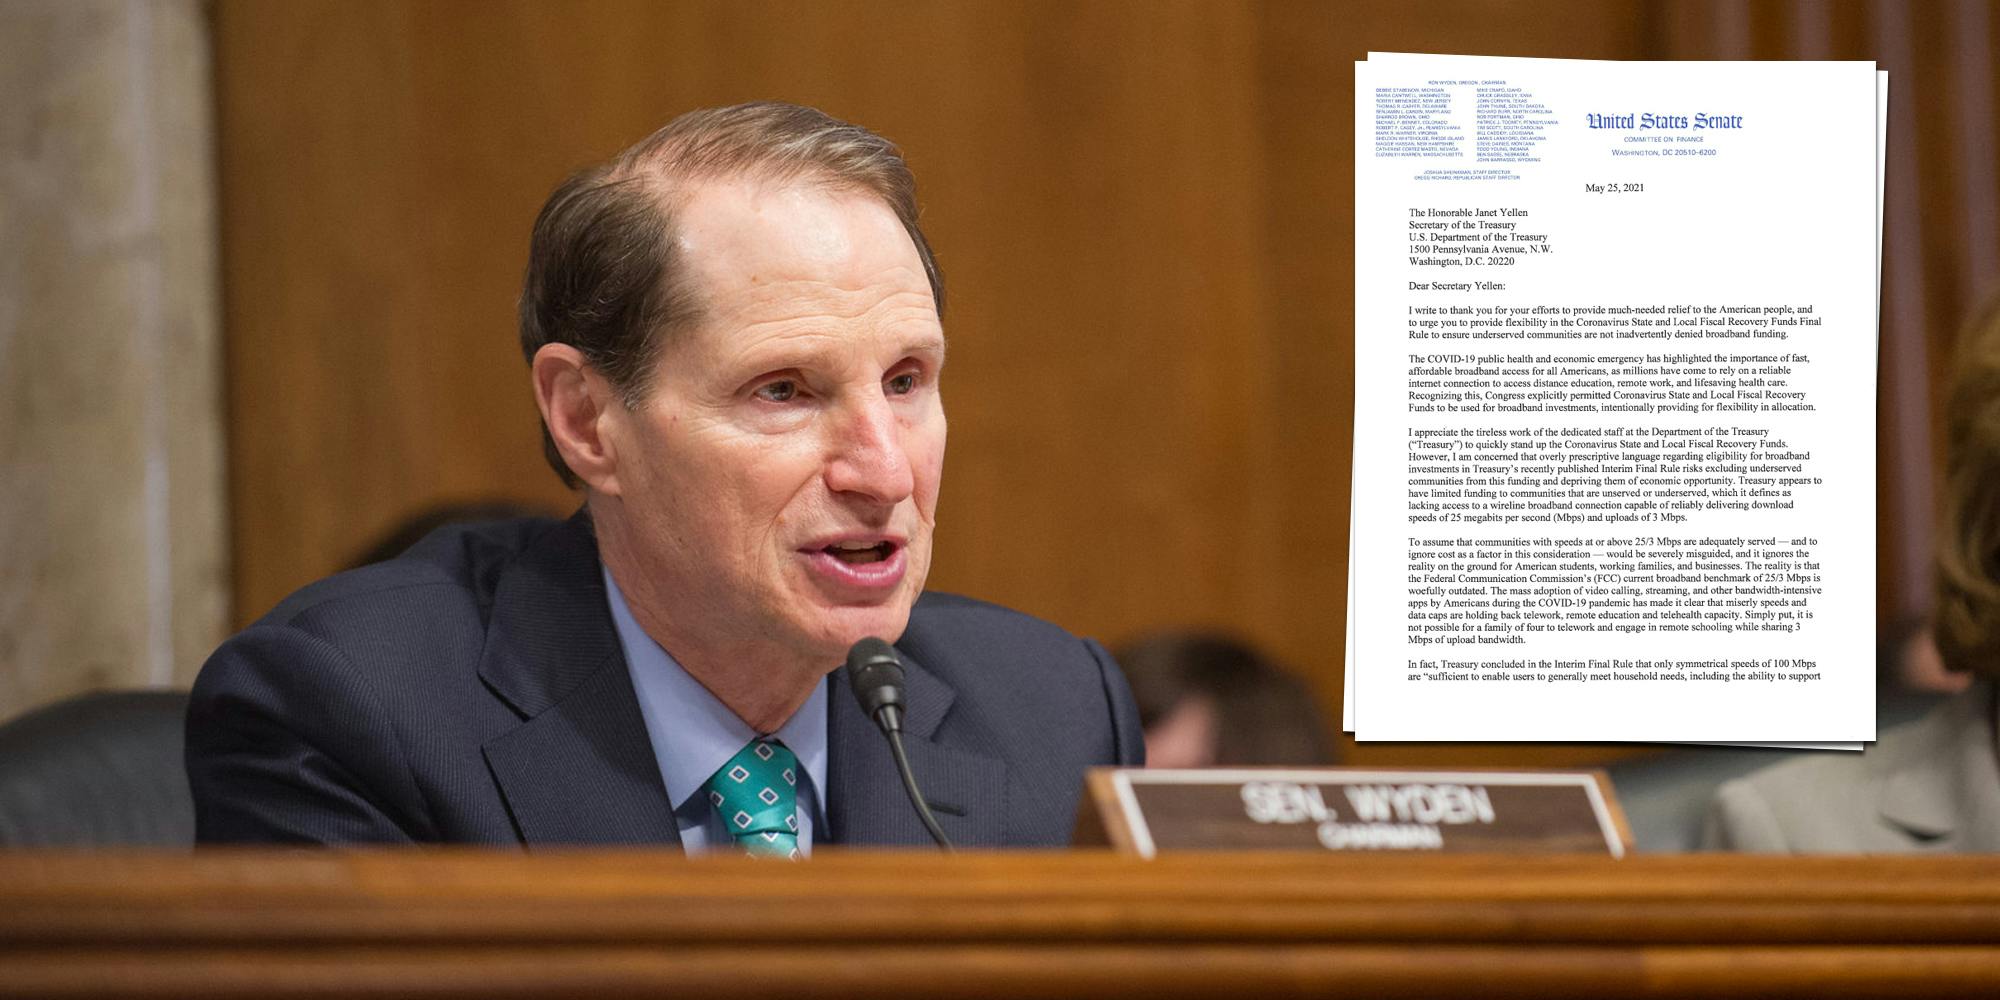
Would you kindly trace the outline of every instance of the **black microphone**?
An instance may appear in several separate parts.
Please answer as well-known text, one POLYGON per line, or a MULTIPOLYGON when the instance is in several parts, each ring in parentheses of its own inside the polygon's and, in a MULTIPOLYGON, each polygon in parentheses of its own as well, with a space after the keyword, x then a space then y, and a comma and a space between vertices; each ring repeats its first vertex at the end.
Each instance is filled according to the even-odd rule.
POLYGON ((905 675, 903 666, 892 646, 879 638, 867 637, 854 644, 846 658, 845 671, 851 688, 866 715, 875 722, 887 739, 907 794, 925 828, 941 849, 948 853, 954 849, 920 792, 908 761, 901 737, 905 675))

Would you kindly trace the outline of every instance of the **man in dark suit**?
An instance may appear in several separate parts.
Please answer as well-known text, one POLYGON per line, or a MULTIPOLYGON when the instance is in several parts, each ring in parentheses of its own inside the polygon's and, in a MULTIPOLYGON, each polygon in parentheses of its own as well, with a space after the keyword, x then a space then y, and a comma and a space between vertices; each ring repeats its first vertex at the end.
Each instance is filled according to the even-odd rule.
POLYGON ((809 852, 813 843, 926 843, 880 734, 830 675, 855 641, 874 635, 896 642, 909 674, 905 728, 913 771, 946 832, 965 845, 1051 845, 1066 842, 1086 766, 1141 761, 1137 715, 1122 677, 1102 648, 1025 616, 962 598, 923 594, 944 452, 942 286, 916 219, 914 184, 895 147, 865 130, 792 105, 758 104, 686 114, 606 165, 573 177, 552 195, 535 224, 520 325, 551 464, 585 495, 585 510, 567 522, 525 521, 438 532, 405 555, 304 589, 217 651, 195 685, 187 756, 202 841, 660 843, 785 855, 809 852))

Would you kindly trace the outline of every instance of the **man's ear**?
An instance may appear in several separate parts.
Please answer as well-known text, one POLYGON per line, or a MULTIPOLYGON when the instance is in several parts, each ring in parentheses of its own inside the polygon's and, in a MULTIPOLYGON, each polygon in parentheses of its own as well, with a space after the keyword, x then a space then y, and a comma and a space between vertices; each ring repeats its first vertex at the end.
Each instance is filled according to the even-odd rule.
POLYGON ((531 379, 541 416, 559 454, 572 472, 593 491, 610 496, 620 495, 617 455, 608 424, 615 417, 613 411, 622 406, 609 382, 587 363, 581 352, 569 345, 546 344, 537 350, 531 362, 531 379))

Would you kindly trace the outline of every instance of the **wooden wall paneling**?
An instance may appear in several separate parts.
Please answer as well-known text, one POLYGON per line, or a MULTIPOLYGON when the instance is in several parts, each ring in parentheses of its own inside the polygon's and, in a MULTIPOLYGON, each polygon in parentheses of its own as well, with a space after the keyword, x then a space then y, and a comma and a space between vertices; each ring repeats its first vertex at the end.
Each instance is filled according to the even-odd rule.
MULTIPOLYGON (((1878 441, 1878 453, 1898 488, 1898 505, 1878 520, 1878 532, 1898 542, 1896 572, 1878 588, 1878 620, 1930 613, 1934 603, 1935 510, 1942 497, 1942 472, 1947 454, 1945 423, 1959 331, 1975 305, 1968 292, 1964 231, 1974 202, 1958 180, 1964 148, 1953 106, 1971 97, 1961 92, 1949 3, 1935 2, 1884 7, 1879 20, 1898 19, 1908 47, 1887 54, 1894 101, 1899 81, 1910 103, 1891 109, 1892 156, 1898 130, 1914 150, 1906 158, 1915 175, 1887 179, 1897 197, 1885 201, 1885 255, 1895 246, 1897 268, 1915 271, 1918 281, 1899 283, 1898 291, 1921 287, 1915 307, 1898 311, 1896 327, 1882 327, 1884 350, 1897 352, 1896 365, 1915 370, 1893 385, 1897 395, 1917 393, 1919 400, 1893 399, 1909 428, 1899 439, 1878 441), (1905 455, 1920 447, 1928 454, 1905 455)), ((1988 206, 2000 192, 1983 192, 1988 206)), ((1980 125, 1991 130, 1991 118, 1980 125)))
POLYGON ((1930 610, 1933 509, 1943 460, 1945 406, 1958 330, 1996 286, 2000 243, 1992 222, 2000 216, 2000 156, 1992 136, 1992 111, 2000 97, 1993 53, 2000 27, 1985 0, 1927 0, 1917 3, 1797 4, 1771 1, 1748 4, 1651 4, 1665 30, 1648 48, 1666 58, 1825 58, 1874 60, 1891 75, 1884 241, 1881 368, 1878 401, 1878 616, 1884 623, 1930 610))
POLYGON ((425 43, 420 17, 432 8, 399 4, 219 4, 215 10, 221 131, 225 321, 229 361, 237 620, 253 619, 291 589, 340 568, 376 534, 433 500, 499 493, 547 502, 561 497, 536 460, 536 422, 512 341, 512 282, 496 275, 481 284, 474 276, 480 260, 517 274, 526 225, 518 197, 493 175, 550 160, 529 147, 499 159, 453 148, 463 120, 510 123, 505 114, 440 113, 436 66, 450 56, 425 43))
MULTIPOLYGON (((1270 569, 1286 584, 1276 592, 1269 631, 1260 636, 1282 660, 1314 681, 1328 725, 1337 729, 1342 715, 1347 609, 1351 461, 1354 427, 1353 62, 1366 56, 1368 36, 1346 26, 1340 13, 1314 3, 1288 3, 1266 6, 1260 26, 1260 136, 1267 164, 1267 197, 1262 217, 1271 254, 1256 266, 1266 287, 1273 338, 1272 366, 1260 395, 1271 407, 1283 544, 1280 561, 1270 569)), ((1341 736, 1342 754, 1356 760, 1352 738, 1341 736)))
POLYGON ((941 532, 938 586, 977 592, 1111 639, 1165 622, 1239 624, 1256 609, 1275 554, 1269 471, 1249 443, 1269 439, 1260 427, 1267 338, 1253 263, 1263 258, 1254 118, 1254 26, 1244 8, 1222 5, 1048 5, 1023 20, 1022 49, 977 59, 977 73, 1005 89, 975 113, 984 127, 962 170, 949 170, 932 189, 954 286, 954 376, 946 385, 955 424, 941 532))
POLYGON ((1971 140, 1967 154, 1968 167, 1963 176, 1975 199, 1982 192, 1988 199, 1968 221, 1967 232, 1971 241, 1969 290, 1977 303, 2000 294, 2000 138, 1992 124, 2000 115, 2000 13, 1978 0, 1960 0, 1954 46, 1963 61, 1958 86, 1965 99, 1957 106, 1960 125, 1971 140))
POLYGON ((1933 295, 1921 254, 1921 226, 1915 213, 1920 157, 1913 124, 1919 100, 1915 79, 1906 71, 1915 52, 1904 9, 1895 4, 1869 3, 1865 27, 1844 55, 1874 60, 1890 73, 1883 231, 1877 413, 1878 440, 1877 581, 1877 621, 1886 622, 1930 608, 1930 543, 1935 481, 1942 463, 1941 409, 1933 404, 1936 352, 1926 316, 1933 295))

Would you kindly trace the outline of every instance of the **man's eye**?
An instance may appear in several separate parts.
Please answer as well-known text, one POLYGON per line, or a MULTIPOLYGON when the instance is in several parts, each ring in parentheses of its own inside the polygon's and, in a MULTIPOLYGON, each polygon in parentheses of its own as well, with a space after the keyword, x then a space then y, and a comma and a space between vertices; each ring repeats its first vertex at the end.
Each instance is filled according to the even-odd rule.
POLYGON ((763 385, 755 390, 755 395, 772 402, 788 402, 797 395, 797 387, 795 382, 788 380, 777 380, 763 385))
POLYGON ((905 373, 891 378, 887 383, 890 393, 897 395, 909 394, 914 391, 917 386, 917 376, 913 373, 905 373))

